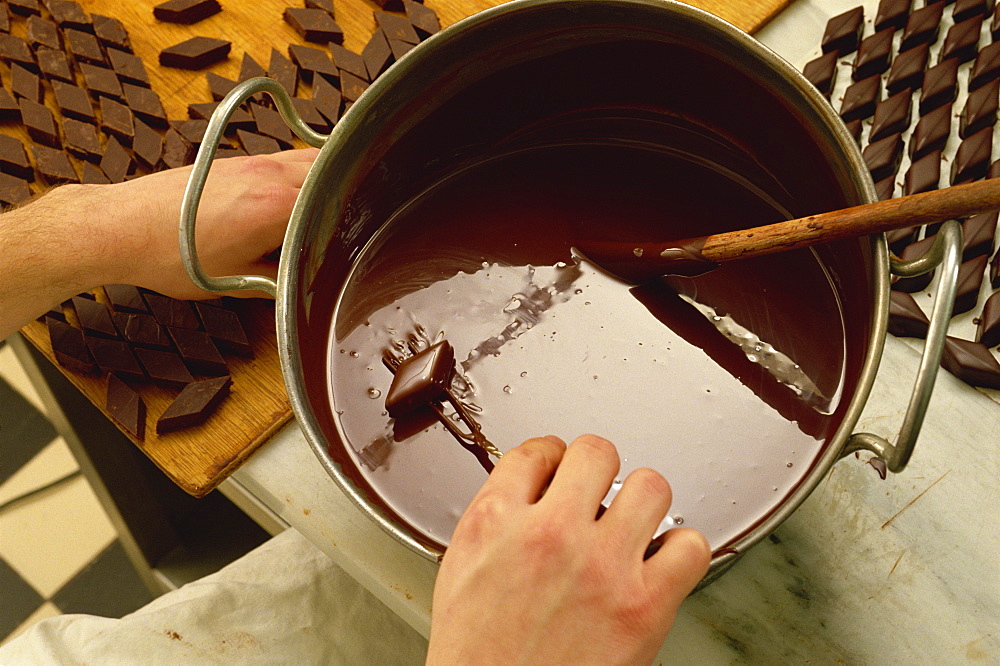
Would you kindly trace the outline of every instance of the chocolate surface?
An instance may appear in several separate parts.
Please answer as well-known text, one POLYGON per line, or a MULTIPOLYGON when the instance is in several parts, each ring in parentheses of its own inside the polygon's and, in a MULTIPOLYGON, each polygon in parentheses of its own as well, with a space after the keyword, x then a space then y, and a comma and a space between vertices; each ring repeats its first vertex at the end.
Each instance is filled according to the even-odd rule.
POLYGON ((133 54, 113 49, 108 49, 108 59, 115 73, 121 82, 149 88, 151 84, 147 71, 141 59, 133 54))
POLYGON ((340 80, 343 99, 347 102, 355 102, 360 96, 368 87, 368 82, 345 71, 341 71, 341 80, 340 80))
POLYGON ((257 129, 259 133, 270 137, 274 139, 284 148, 289 148, 292 146, 293 134, 278 112, 270 108, 257 104, 250 103, 250 107, 251 113, 256 123, 257 129))
POLYGON ((316 48, 291 43, 288 48, 289 57, 297 65, 302 80, 306 82, 312 82, 315 74, 320 74, 331 81, 337 81, 339 77, 338 69, 324 51, 316 48))
POLYGON ((962 263, 959 268, 956 294, 954 303, 953 316, 968 312, 976 305, 988 262, 988 257, 984 255, 975 257, 962 263))
POLYGON ((826 26, 821 42, 823 52, 834 52, 841 56, 852 52, 858 48, 861 33, 863 29, 863 8, 859 6, 829 19, 826 26))
POLYGON ((886 82, 887 91, 890 95, 895 94, 904 90, 920 88, 922 84, 929 53, 929 45, 923 44, 902 52, 898 54, 892 63, 886 82))
POLYGON ((905 26, 911 7, 913 0, 880 0, 876 12, 874 23, 875 30, 879 31, 887 28, 891 28, 897 30, 905 26))
POLYGON ((5 134, 0 134, 0 172, 22 179, 32 180, 34 173, 23 145, 18 139, 5 134))
POLYGON ((993 80, 970 93, 960 118, 959 136, 964 139, 987 127, 990 127, 996 123, 998 107, 998 96, 1000 96, 1000 80, 993 80))
POLYGON ((112 183, 124 182, 129 175, 134 171, 135 164, 128 152, 115 137, 111 136, 107 141, 100 162, 100 168, 112 183))
POLYGON ((117 312, 136 313, 148 313, 148 309, 137 287, 131 285, 119 284, 110 284, 103 287, 104 292, 113 310, 117 312))
POLYGON ((1000 290, 990 296, 986 301, 983 309, 977 329, 976 341, 988 347, 995 347, 1000 345, 1000 290))
POLYGON ((440 22, 435 12, 431 9, 420 3, 413 0, 403 0, 404 10, 408 19, 412 24, 418 35, 421 39, 425 39, 431 35, 440 31, 440 22))
POLYGON ((361 55, 365 63, 369 81, 374 81, 374 79, 386 70, 393 62, 393 55, 387 39, 385 35, 380 29, 376 29, 364 48, 361 55))
POLYGON ((88 374, 96 371, 96 365, 85 342, 82 331, 52 317, 46 317, 45 321, 52 349, 58 363, 69 370, 83 374, 88 374))
POLYGON ((201 302, 195 302, 195 307, 204 329, 221 348, 231 353, 248 358, 253 358, 253 351, 244 329, 236 313, 225 308, 217 307, 201 302))
POLYGON ((333 43, 340 44, 343 40, 343 31, 333 18, 330 13, 322 9, 291 7, 285 7, 283 14, 283 20, 291 26, 305 41, 322 44, 333 43))
POLYGON ((30 99, 20 98, 18 104, 21 114, 22 121, 26 128, 30 137, 35 141, 46 146, 57 148, 61 145, 61 142, 53 114, 48 108, 30 99))
POLYGON ((358 77, 367 81, 368 73, 362 56, 338 44, 331 44, 329 47, 332 61, 338 70, 345 70, 358 77))
POLYGON ((75 85, 61 81, 52 81, 52 87, 56 102, 61 114, 65 117, 88 123, 96 123, 96 115, 92 104, 86 90, 75 85))
POLYGON ((140 395, 126 384, 114 374, 109 374, 107 379, 106 406, 109 415, 134 438, 140 441, 144 440, 146 416, 146 405, 140 395))
POLYGON ((414 27, 408 19, 401 16, 380 11, 375 11, 374 16, 377 27, 381 29, 388 40, 396 40, 413 44, 419 43, 420 39, 414 27))
POLYGON ((34 52, 37 58, 39 71, 44 76, 51 82, 57 80, 69 83, 76 83, 67 58, 63 52, 48 48, 39 48, 34 52))
POLYGON ((65 119, 62 124, 63 128, 64 144, 65 150, 80 160, 99 162, 103 154, 99 135, 94 125, 71 119, 65 119))
POLYGON ((296 95, 297 90, 299 75, 297 66, 277 50, 272 48, 267 72, 269 77, 276 81, 292 96, 296 95))
POLYGON ((78 175, 67 155, 61 150, 52 148, 42 145, 32 145, 32 152, 34 157, 36 174, 47 184, 54 185, 78 182, 78 175))
POLYGON ((148 88, 125 83, 122 86, 126 102, 134 114, 151 126, 162 128, 167 127, 167 121, 166 114, 159 97, 154 91, 148 88))
POLYGON ((914 160, 918 160, 932 151, 939 151, 944 148, 950 134, 952 113, 950 104, 935 109, 920 118, 910 138, 909 145, 910 157, 914 160))
POLYGON ((153 16, 160 21, 183 24, 193 24, 220 12, 222 8, 217 0, 169 0, 153 7, 153 16))
POLYGON ((194 70, 201 69, 227 58, 231 48, 231 42, 209 37, 197 36, 159 51, 159 63, 163 66, 194 70))
POLYGON ((879 76, 872 76, 866 79, 853 83, 845 90, 840 112, 841 116, 845 122, 866 118, 872 115, 880 98, 881 81, 879 76))
POLYGON ((958 63, 957 59, 948 59, 926 70, 923 81, 919 105, 920 113, 924 114, 944 104, 953 102, 957 94, 957 79, 958 63))
POLYGON ((993 127, 988 127, 966 138, 960 143, 952 164, 952 184, 957 184, 981 178, 985 175, 991 159, 993 138, 993 127))
POLYGON ((954 24, 948 31, 941 49, 939 57, 942 61, 949 58, 955 58, 960 62, 966 62, 976 57, 982 22, 982 18, 977 16, 954 24))
POLYGON ((163 139, 160 133, 147 125, 137 118, 134 123, 133 152, 139 163, 144 167, 151 170, 155 169, 161 159, 163 148, 163 139))
POLYGON ((144 372, 133 354, 129 345, 125 342, 120 340, 97 337, 89 335, 84 335, 88 349, 99 367, 104 371, 110 373, 118 373, 125 376, 140 379, 146 378, 144 372))
POLYGON ((151 315, 138 313, 130 314, 122 313, 124 317, 123 326, 119 327, 124 338, 130 343, 136 346, 164 350, 173 349, 173 343, 166 331, 151 315))
POLYGON ((106 67, 97 66, 87 63, 83 63, 78 66, 84 78, 84 83, 93 98, 109 97, 120 101, 124 97, 120 82, 114 71, 106 67))
POLYGON ((907 21, 901 39, 900 50, 904 51, 921 44, 931 44, 936 40, 943 13, 944 2, 937 2, 923 7, 912 12, 907 21))
POLYGON ((925 155, 911 164, 907 171, 904 181, 904 194, 909 195, 933 190, 938 188, 940 177, 941 151, 935 151, 925 155))
POLYGON ((92 34, 78 30, 68 29, 63 31, 66 52, 76 63, 88 63, 102 66, 106 64, 106 57, 96 37, 92 34))
POLYGON ((888 28, 864 38, 860 43, 854 63, 852 78, 857 81, 885 72, 889 66, 893 40, 894 29, 888 28))
POLYGON ((194 426, 203 423, 229 393, 232 381, 228 375, 217 378, 194 382, 187 385, 159 418, 156 425, 157 433, 162 434, 194 426))
POLYGON ((26 25, 26 37, 31 46, 36 49, 43 46, 53 49, 62 49, 62 44, 56 24, 39 16, 34 15, 27 18, 26 25))
POLYGON ((929 320, 910 293, 903 292, 896 290, 890 290, 890 304, 888 326, 888 332, 898 337, 905 337, 926 338, 929 325, 929 320))
POLYGON ((224 359, 207 333, 201 331, 167 326, 167 331, 185 363, 193 373, 211 376, 219 376, 228 374, 228 368, 224 359))
MULTIPOLYGON (((895 279, 892 283, 891 289, 911 293, 926 289, 933 277, 935 270, 934 269, 924 274, 912 277, 895 279)), ((916 259, 924 255, 935 241, 935 237, 932 235, 908 245, 898 254, 899 258, 905 261, 916 259)))
POLYGON ((194 311, 191 303, 187 301, 176 299, 152 292, 147 291, 143 295, 147 305, 160 324, 169 327, 196 330, 200 328, 200 323, 194 311))
POLYGON ((948 336, 946 340, 941 365, 952 374, 973 386, 1000 389, 1000 364, 992 355, 988 348, 983 344, 948 336))
POLYGON ((0 59, 8 63, 18 63, 30 69, 36 69, 37 66, 28 43, 23 39, 19 37, 5 33, 0 33, 0 59))
POLYGON ((118 51, 131 52, 132 48, 127 32, 123 24, 116 18, 92 13, 91 17, 95 34, 102 44, 109 46, 118 51))
POLYGON ((875 141, 893 134, 899 134, 909 127, 911 112, 911 92, 907 89, 881 101, 876 107, 869 137, 869 141, 875 141))
POLYGON ((967 261, 976 256, 983 255, 990 256, 994 250, 994 240, 998 223, 998 213, 994 211, 989 213, 983 213, 969 218, 963 222, 963 261, 967 261))
POLYGON ((133 350, 147 374, 155 383, 165 387, 182 388, 195 380, 181 358, 176 352, 159 350, 137 346, 133 350))
POLYGON ((1000 76, 1000 42, 994 42, 981 49, 977 56, 970 73, 970 78, 969 89, 972 90, 976 89, 1000 76))
POLYGON ((16 205, 30 198, 32 194, 27 182, 23 179, 4 173, 0 173, 0 202, 6 205, 16 205))
POLYGON ((891 176, 896 173, 901 162, 903 147, 901 135, 896 134, 879 140, 866 146, 863 152, 865 162, 874 180, 878 181, 891 176))
POLYGON ((115 138, 125 146, 131 146, 134 135, 134 116, 129 107, 107 97, 101 97, 98 104, 101 117, 100 127, 103 132, 115 138))
POLYGON ((84 162, 82 168, 80 182, 84 184, 108 184, 111 182, 100 168, 100 167, 88 162, 84 162))
POLYGON ((838 57, 835 51, 821 55, 805 65, 803 69, 803 75, 824 95, 829 96, 836 79, 838 57))
POLYGON ((46 0, 45 4, 51 14, 53 19, 60 27, 65 29, 69 28, 90 33, 93 33, 92 19, 82 8, 79 3, 72 0, 46 0))

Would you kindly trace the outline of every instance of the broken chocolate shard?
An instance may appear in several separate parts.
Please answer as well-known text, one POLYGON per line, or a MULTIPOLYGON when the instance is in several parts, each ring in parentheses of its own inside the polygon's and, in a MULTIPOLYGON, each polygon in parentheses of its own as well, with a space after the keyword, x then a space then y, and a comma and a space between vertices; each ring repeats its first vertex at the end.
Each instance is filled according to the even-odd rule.
POLYGON ((332 82, 338 80, 339 76, 338 70, 330 58, 322 50, 302 45, 293 44, 288 47, 289 58, 298 66, 300 75, 303 81, 310 82, 314 80, 314 74, 321 74, 332 82))
POLYGON ((28 159, 27 154, 21 141, 6 134, 0 134, 0 172, 26 180, 33 180, 34 172, 28 159))
POLYGON ((998 212, 994 211, 973 216, 963 222, 963 261, 967 261, 977 256, 984 255, 988 256, 992 254, 994 249, 994 239, 998 223, 998 212))
POLYGON ((395 367, 393 380, 386 395, 385 406, 390 418, 400 418, 439 399, 449 390, 455 362, 454 349, 448 341, 444 340, 404 360, 395 367))
POLYGON ((75 80, 67 58, 63 52, 48 48, 40 47, 35 52, 38 62, 39 72, 51 82, 58 80, 73 84, 75 80))
POLYGON ((404 10, 408 19, 411 23, 421 39, 425 39, 431 35, 440 31, 440 22, 435 12, 431 9, 420 3, 413 0, 403 0, 404 10))
POLYGON ((48 185, 56 185, 66 183, 78 183, 80 178, 65 152, 42 145, 33 145, 32 150, 34 157, 36 174, 48 185))
POLYGON ((857 50, 863 28, 863 8, 859 6, 829 19, 826 26, 821 42, 823 53, 834 52, 841 56, 857 50))
POLYGON ((995 347, 1000 345, 1000 292, 996 292, 989 297, 986 301, 977 328, 976 341, 988 347, 995 347))
POLYGON ((61 81, 53 81, 52 86, 57 106, 64 117, 87 123, 94 123, 97 118, 86 90, 77 86, 61 81))
POLYGON ((1000 389, 1000 364, 984 344, 948 336, 945 341, 944 352, 942 358, 941 365, 952 374, 968 384, 973 386, 1000 389))
POLYGON ((80 179, 81 184, 108 184, 111 182, 100 168, 100 167, 88 162, 84 162, 80 179))
POLYGON ((167 408, 157 421, 156 428, 159 435, 199 425, 207 419, 229 393, 232 381, 228 375, 212 379, 194 382, 187 385, 178 396, 167 408))
POLYGON ((215 72, 207 72, 205 75, 211 97, 215 101, 220 101, 237 86, 237 82, 214 73, 215 72))
POLYGON ((127 31, 121 21, 116 18, 92 13, 91 17, 95 34, 102 44, 106 46, 120 51, 131 52, 132 48, 127 31))
POLYGON ((145 374, 127 343, 121 340, 97 337, 85 334, 84 339, 91 354, 99 367, 106 372, 117 373, 137 378, 144 378, 145 374))
POLYGON ((195 147, 199 147, 203 140, 209 124, 209 120, 200 120, 195 119, 183 121, 170 121, 170 127, 176 131, 195 147))
POLYGON ((84 84, 93 98, 108 97, 118 100, 124 99, 124 95, 118 78, 114 71, 108 68, 94 65, 87 63, 81 63, 80 70, 84 78, 84 84))
POLYGON ((202 322, 205 331, 223 349, 239 356, 253 358, 253 351, 244 329, 237 314, 230 310, 200 302, 196 302, 195 307, 202 322))
POLYGON ((988 256, 978 256, 962 263, 959 267, 956 293, 952 315, 955 316, 970 311, 977 303, 979 294, 988 262, 988 256))
POLYGON ((414 45, 419 43, 420 39, 414 27, 408 19, 402 16, 381 11, 373 12, 376 24, 384 33, 387 39, 402 41, 414 45))
POLYGON ((929 322, 927 317, 911 294, 895 290, 890 290, 890 303, 888 327, 888 332, 897 337, 903 337, 926 338, 929 322))
POLYGON ((857 52, 852 73, 853 80, 858 81, 886 71, 889 66, 894 30, 890 28, 876 33, 862 40, 857 52))
MULTIPOLYGON (((331 127, 331 123, 318 111, 316 104, 312 101, 298 97, 290 99, 294 108, 305 124, 315 131, 321 133, 328 133, 331 127)), ((314 84, 314 96, 315 92, 316 84, 314 84)), ((321 76, 318 80, 322 80, 321 76)))
POLYGON ((957 81, 958 59, 948 59, 928 69, 924 75, 919 105, 920 113, 925 114, 942 105, 951 103, 956 99, 957 91, 957 81))
MULTIPOLYGON (((340 79, 342 96, 346 103, 351 103, 357 100, 369 86, 368 82, 345 71, 341 71, 341 75, 340 79)), ((344 113, 347 109, 345 104, 344 113)))
POLYGON ((239 76, 238 78, 239 82, 243 82, 252 78, 265 77, 267 74, 264 68, 248 53, 244 53, 242 58, 239 76))
POLYGON ((169 0, 153 7, 153 14, 156 19, 166 22, 182 24, 193 24, 220 12, 222 8, 217 0, 169 0))
POLYGON ((876 75, 852 84, 845 90, 840 112, 842 118, 846 123, 852 120, 866 118, 872 115, 879 100, 881 82, 880 77, 876 75))
POLYGON ((296 95, 299 77, 298 68, 292 61, 283 55, 276 49, 272 48, 267 72, 269 77, 273 79, 293 97, 296 95))
POLYGON ((330 44, 330 49, 331 59, 338 70, 345 70, 367 82, 368 73, 362 56, 340 45, 334 44, 330 44))
POLYGON ((195 380, 181 358, 174 351, 164 351, 140 347, 135 347, 134 351, 146 373, 153 381, 159 385, 167 387, 181 388, 195 380))
POLYGON ((170 128, 165 134, 163 140, 163 145, 162 162, 169 168, 174 168, 191 164, 194 160, 196 152, 194 146, 181 135, 177 130, 170 128))
POLYGON ((32 193, 27 182, 23 179, 4 173, 0 173, 0 204, 12 206, 22 203, 31 197, 32 193))
POLYGON ((892 64, 886 82, 887 92, 891 95, 904 91, 921 87, 929 53, 929 46, 924 44, 898 54, 892 64))
POLYGON ((159 62, 162 66, 193 70, 201 69, 227 58, 231 48, 231 42, 213 38, 198 36, 189 39, 162 50, 159 55, 159 62))
POLYGON ((922 44, 932 44, 936 41, 943 13, 944 2, 937 2, 918 9, 911 13, 904 28, 899 49, 904 51, 922 44))
POLYGON ((51 346, 57 362, 63 367, 76 373, 87 374, 96 372, 96 365, 86 345, 82 331, 52 317, 46 317, 45 322, 48 332, 51 346))
POLYGON ((83 10, 79 3, 72 0, 47 0, 45 3, 53 19, 60 28, 67 29, 73 29, 89 33, 93 33, 93 25, 91 17, 83 10))
POLYGON ((109 414, 130 436, 139 441, 144 439, 146 416, 146 406, 140 395, 114 374, 108 374, 106 397, 106 408, 109 414))
POLYGON ((335 13, 333 2, 333 0, 304 0, 304 7, 312 9, 319 9, 324 11, 334 17, 335 13))
POLYGON ((113 135, 108 140, 104 150, 104 153, 100 161, 100 167, 112 183, 117 183, 124 182, 130 174, 134 172, 134 161, 127 151, 118 141, 113 135))
POLYGON ((161 325, 169 327, 196 330, 200 328, 200 324, 190 302, 173 298, 148 291, 143 293, 146 304, 154 316, 161 325))
POLYGON ((68 118, 63 121, 64 146, 67 152, 84 161, 97 162, 102 158, 103 151, 98 133, 95 127, 90 124, 68 118))
POLYGON ((21 98, 18 102, 22 121, 26 128, 30 137, 38 143, 57 149, 61 143, 53 114, 47 107, 32 100, 21 98))
POLYGON ((149 88, 151 84, 146 68, 141 59, 133 54, 113 49, 108 49, 108 58, 115 73, 121 82, 138 86, 149 88))
POLYGON ((326 44, 331 43, 341 44, 343 40, 343 31, 328 12, 320 9, 287 7, 283 11, 283 20, 287 23, 307 42, 326 44))
POLYGON ((373 81, 387 69, 394 62, 391 48, 385 35, 382 30, 377 29, 372 36, 364 48, 361 55, 365 63, 369 81, 373 81))
POLYGON ((313 83, 312 100, 315 109, 319 111, 329 122, 330 124, 334 124, 339 120, 342 103, 342 97, 341 93, 338 89, 321 77, 313 83))

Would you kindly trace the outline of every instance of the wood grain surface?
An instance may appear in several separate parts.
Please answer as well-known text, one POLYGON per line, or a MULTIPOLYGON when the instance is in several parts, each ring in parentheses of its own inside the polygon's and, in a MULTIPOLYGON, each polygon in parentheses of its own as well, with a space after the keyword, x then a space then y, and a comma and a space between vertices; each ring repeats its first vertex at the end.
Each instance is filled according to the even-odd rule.
MULTIPOLYGON (((136 444, 178 485, 196 497, 209 492, 291 418, 291 410, 283 386, 277 354, 273 304, 261 301, 240 302, 238 309, 254 347, 255 360, 230 358, 234 382, 231 395, 203 426, 163 436, 155 434, 155 419, 163 411, 176 392, 154 387, 142 390, 149 411, 146 440, 136 444)), ((301 0, 222 0, 223 11, 191 26, 162 23, 153 18, 154 0, 79 0, 85 11, 119 18, 127 28, 134 51, 146 64, 153 85, 170 119, 187 119, 187 104, 212 101, 204 75, 208 71, 236 80, 244 52, 266 68, 272 47, 286 54, 288 45, 305 43, 281 17, 285 6, 302 6, 301 0), (157 57, 160 50, 196 35, 227 39, 233 44, 229 59, 197 72, 159 67, 157 57)), ((756 31, 791 0, 699 0, 690 3, 720 16, 749 32, 756 31)), ((335 0, 336 19, 344 32, 344 47, 360 52, 373 32, 375 4, 366 0, 335 0)), ((444 27, 480 10, 499 4, 496 0, 427 0, 426 4, 437 12, 444 27)), ((104 409, 105 378, 64 373, 98 408, 104 409)), ((35 321, 23 330, 24 335, 54 363, 45 326, 35 321)), ((27 141, 26 133, 20 125, 7 123, 0 130, 27 141)), ((15 17, 11 33, 25 35, 25 19, 15 17)), ((10 71, 3 66, 4 84, 10 86, 10 71)), ((47 104, 56 111, 51 90, 47 94, 47 104)), ((309 97, 310 88, 303 85, 298 96, 309 97)))

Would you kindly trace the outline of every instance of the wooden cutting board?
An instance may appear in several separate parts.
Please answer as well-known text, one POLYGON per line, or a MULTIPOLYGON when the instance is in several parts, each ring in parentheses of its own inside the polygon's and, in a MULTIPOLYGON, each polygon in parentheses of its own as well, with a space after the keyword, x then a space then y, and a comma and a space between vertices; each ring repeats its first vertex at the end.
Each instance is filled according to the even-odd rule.
MULTIPOLYGON (((207 494, 293 416, 283 386, 277 353, 273 303, 246 300, 237 306, 254 348, 254 360, 230 359, 233 378, 232 394, 203 426, 158 437, 153 424, 177 392, 154 387, 142 389, 148 408, 147 439, 136 444, 178 485, 195 497, 207 494)), ((288 44, 305 42, 281 19, 284 6, 302 6, 302 1, 258 0, 222 0, 223 12, 190 26, 162 23, 153 19, 152 8, 160 0, 79 0, 85 11, 116 17, 126 25, 135 53, 145 61, 155 91, 159 94, 169 119, 187 119, 187 104, 212 101, 204 75, 206 70, 236 80, 243 53, 248 53, 266 68, 272 46, 285 54, 288 44), (198 73, 158 67, 158 51, 196 35, 223 38, 233 43, 230 59, 198 73)), ((792 0, 694 0, 689 3, 711 12, 750 32, 756 31, 792 0)), ((336 0, 336 20, 344 31, 344 46, 360 53, 374 30, 373 3, 366 0, 336 0)), ((426 0, 445 26, 499 2, 495 0, 426 0)), ((103 411, 106 379, 65 372, 70 381, 103 411)), ((44 325, 34 321, 22 332, 46 357, 55 362, 44 325)), ((2 131, 27 140, 22 127, 4 126, 2 131)), ((24 18, 13 21, 12 33, 24 36, 24 18)), ((55 111, 51 91, 47 101, 55 111)), ((298 95, 308 96, 307 86, 298 95)), ((9 72, 3 72, 9 87, 9 72)))

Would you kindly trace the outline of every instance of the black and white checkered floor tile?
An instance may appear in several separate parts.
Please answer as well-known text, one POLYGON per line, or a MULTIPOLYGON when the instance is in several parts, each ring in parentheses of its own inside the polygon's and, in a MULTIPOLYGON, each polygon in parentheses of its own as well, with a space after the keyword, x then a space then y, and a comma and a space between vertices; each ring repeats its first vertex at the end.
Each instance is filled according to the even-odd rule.
POLYGON ((126 556, 113 527, 84 478, 68 448, 47 420, 39 399, 9 346, 0 344, 0 536, 0 643, 19 633, 38 620, 63 613, 85 613, 117 618, 139 608, 152 598, 126 556))

